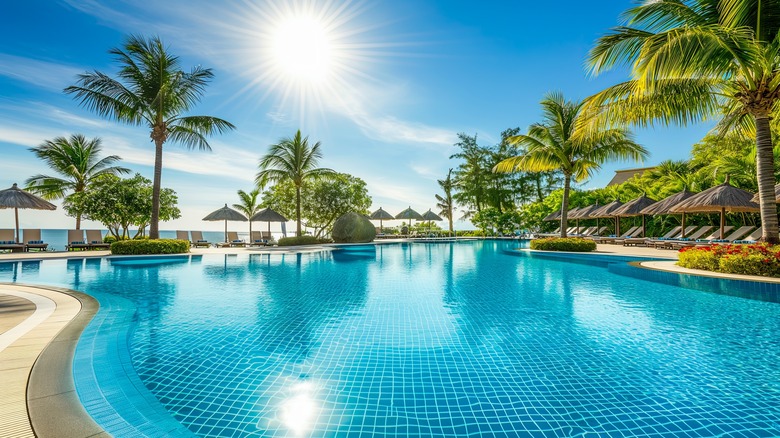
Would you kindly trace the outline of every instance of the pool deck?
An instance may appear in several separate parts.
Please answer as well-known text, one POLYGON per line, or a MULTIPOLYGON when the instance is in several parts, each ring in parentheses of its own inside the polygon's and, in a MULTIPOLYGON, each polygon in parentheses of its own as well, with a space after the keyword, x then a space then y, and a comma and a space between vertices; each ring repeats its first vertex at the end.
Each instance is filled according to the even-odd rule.
MULTIPOLYGON (((81 333, 98 309, 97 301, 84 294, 60 288, 0 283, 0 381, 4 382, 0 389, 0 430, 4 437, 45 437, 50 436, 87 437, 108 436, 89 416, 79 402, 72 378, 72 363, 75 346, 81 333)), ((592 254, 601 255, 664 258, 669 260, 640 262, 642 267, 688 274, 764 282, 780 283, 780 279, 731 275, 690 270, 676 266, 677 252, 640 247, 600 244, 592 254)), ((193 248, 191 254, 290 254, 326 251, 333 249, 331 245, 314 245, 305 247, 193 248)), ((32 260, 107 257, 110 251, 81 251, 77 252, 45 252, 0 254, 0 262, 32 260)), ((377 242, 379 244, 403 241, 390 239, 377 242)))

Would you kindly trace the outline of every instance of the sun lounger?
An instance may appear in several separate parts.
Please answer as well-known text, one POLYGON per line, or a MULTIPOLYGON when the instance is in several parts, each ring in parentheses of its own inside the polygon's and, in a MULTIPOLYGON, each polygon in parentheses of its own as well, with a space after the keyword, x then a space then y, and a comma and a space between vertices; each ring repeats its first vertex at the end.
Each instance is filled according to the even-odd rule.
POLYGON ((25 249, 25 245, 21 243, 16 242, 15 237, 15 230, 11 229, 5 230, 0 230, 0 251, 23 252, 25 249))
MULTIPOLYGON (((664 248, 667 241, 674 240, 678 240, 682 238, 683 232, 679 231, 680 227, 677 227, 678 231, 670 237, 666 237, 658 239, 654 239, 648 242, 646 246, 652 246, 656 248, 664 248)), ((694 225, 695 226, 689 226, 685 228, 685 235, 688 236, 695 231, 699 227, 694 225)))
POLYGON ((86 239, 90 249, 110 249, 110 243, 104 243, 102 233, 98 230, 86 230, 86 239))
POLYGON ((179 240, 184 240, 188 242, 192 245, 192 243, 189 236, 189 231, 185 231, 177 230, 176 233, 176 239, 179 240))
POLYGON ((739 244, 750 244, 757 243, 758 239, 763 236, 763 230, 759 226, 755 231, 739 240, 736 240, 732 243, 739 244))
POLYGON ((690 242, 694 242, 710 231, 715 227, 712 226, 704 226, 699 229, 693 232, 685 238, 678 238, 666 240, 657 244, 656 243, 656 248, 667 249, 674 249, 679 246, 690 242))
POLYGON ((23 232, 23 241, 25 246, 25 250, 29 252, 29 251, 34 250, 43 251, 47 250, 49 244, 44 242, 41 239, 41 229, 24 229, 23 232))
POLYGON ((229 231, 227 234, 227 238, 228 240, 227 245, 223 244, 220 246, 239 247, 243 247, 247 246, 245 241, 238 238, 238 233, 234 231, 229 231))
MULTIPOLYGON (((727 236, 723 239, 717 239, 719 238, 711 239, 697 240, 696 243, 698 245, 706 245, 714 243, 731 243, 736 240, 738 240, 755 230, 755 227, 750 225, 741 227, 727 236)), ((720 233, 718 228, 717 234, 719 237, 720 233)), ((724 229, 724 233, 726 232, 724 229)))
POLYGON ((631 238, 626 238, 623 242, 623 246, 640 246, 638 245, 647 246, 651 246, 654 242, 668 239, 672 236, 679 234, 682 226, 676 226, 671 230, 661 237, 653 237, 631 238))
POLYGON ((192 240, 192 245, 196 247, 207 247, 211 246, 211 243, 204 239, 201 231, 193 231, 191 232, 192 240))
POLYGON ((261 231, 252 231, 250 237, 250 241, 247 246, 264 246, 268 244, 268 243, 267 239, 264 239, 263 234, 261 231))
POLYGON ((597 243, 615 243, 615 241, 619 239, 623 239, 631 237, 631 236, 642 227, 636 226, 631 228, 624 234, 620 236, 613 236, 595 237, 591 238, 597 243))
POLYGON ((83 230, 68 230, 68 243, 66 246, 66 251, 77 250, 85 250, 89 249, 89 244, 85 241, 84 236, 83 230))

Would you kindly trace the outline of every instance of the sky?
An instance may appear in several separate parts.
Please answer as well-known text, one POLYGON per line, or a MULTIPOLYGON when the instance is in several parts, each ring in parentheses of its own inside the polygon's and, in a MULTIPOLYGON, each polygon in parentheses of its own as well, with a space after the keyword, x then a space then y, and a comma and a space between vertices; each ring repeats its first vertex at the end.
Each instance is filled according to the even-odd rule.
MULTIPOLYGON (((438 183, 459 162, 451 158, 458 133, 476 134, 480 145, 497 144, 504 129, 519 127, 523 130, 541 119, 540 101, 547 92, 560 91, 569 99, 582 99, 626 78, 621 70, 591 78, 584 67, 587 53, 597 38, 619 23, 619 15, 634 4, 632 0, 597 2, 566 0, 555 2, 436 0, 232 0, 101 1, 95 0, 28 0, 5 4, 0 27, 0 185, 4 188, 40 173, 52 173, 27 150, 53 138, 77 133, 101 138, 105 154, 121 155, 123 165, 152 179, 154 147, 146 127, 125 125, 98 117, 62 91, 82 73, 95 70, 114 76, 118 66, 108 51, 123 44, 128 35, 159 36, 171 52, 179 56, 184 71, 198 65, 213 70, 214 76, 201 101, 189 114, 221 117, 237 126, 235 131, 210 137, 211 152, 190 150, 169 141, 164 146, 162 185, 177 191, 182 218, 161 224, 161 229, 221 230, 224 225, 200 220, 226 203, 238 203, 237 190, 251 191, 259 159, 281 138, 293 136, 297 130, 323 146, 322 166, 363 178, 373 201, 372 210, 382 207, 394 215, 409 206, 422 213, 435 206, 438 183)), ((618 169, 649 166, 667 159, 687 159, 692 146, 711 126, 699 125, 682 128, 659 127, 635 131, 637 140, 652 153, 644 163, 609 163, 582 188, 604 187, 618 169)), ((23 228, 72 228, 75 222, 60 209, 53 212, 20 211, 23 228)), ((0 209, 0 227, 13 227, 13 211, 0 209)), ((103 227, 87 220, 83 228, 103 227)), ((455 228, 471 228, 462 221, 455 228)))

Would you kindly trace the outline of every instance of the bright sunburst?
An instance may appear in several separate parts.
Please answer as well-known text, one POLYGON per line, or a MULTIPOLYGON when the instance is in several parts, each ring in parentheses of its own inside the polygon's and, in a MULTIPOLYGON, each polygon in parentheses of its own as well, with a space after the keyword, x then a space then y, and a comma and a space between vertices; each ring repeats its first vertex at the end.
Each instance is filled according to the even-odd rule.
POLYGON ((323 23, 315 18, 306 16, 293 16, 279 23, 272 33, 271 52, 273 59, 273 66, 283 75, 288 75, 294 80, 315 83, 325 81, 330 73, 332 61, 331 57, 332 51, 330 37, 323 23))

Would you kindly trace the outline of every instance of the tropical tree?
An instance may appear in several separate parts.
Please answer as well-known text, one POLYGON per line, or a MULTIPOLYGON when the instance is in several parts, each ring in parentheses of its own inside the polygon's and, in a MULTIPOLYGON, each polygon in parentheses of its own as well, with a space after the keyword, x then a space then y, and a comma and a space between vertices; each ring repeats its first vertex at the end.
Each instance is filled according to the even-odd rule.
POLYGON ((544 122, 530 126, 526 135, 518 135, 511 138, 510 142, 522 148, 520 155, 503 160, 493 168, 494 172, 513 172, 518 170, 534 172, 542 172, 558 170, 563 174, 564 180, 563 199, 561 205, 561 237, 566 237, 567 215, 569 208, 569 195, 572 180, 580 182, 588 178, 606 162, 616 160, 643 160, 648 154, 644 147, 634 142, 630 133, 626 130, 617 128, 596 130, 586 128, 587 124, 580 119, 584 117, 582 102, 566 101, 561 93, 550 93, 541 101, 544 122))
POLYGON ((645 2, 624 13, 627 23, 599 39, 590 54, 589 62, 592 72, 596 74, 618 67, 628 66, 631 70, 631 79, 592 96, 588 105, 609 121, 622 121, 647 125, 655 122, 685 124, 713 117, 722 117, 717 130, 722 133, 733 130, 755 136, 757 181, 760 202, 763 239, 773 243, 779 243, 777 210, 774 193, 774 161, 770 122, 780 103, 780 0, 657 0, 645 2))
POLYGON ((150 137, 155 145, 152 209, 149 234, 151 238, 159 238, 160 198, 163 145, 168 140, 192 149, 211 150, 206 137, 215 133, 234 129, 233 125, 219 118, 208 116, 184 116, 200 99, 208 82, 214 77, 211 69, 196 66, 189 72, 181 71, 179 57, 171 55, 158 36, 147 39, 139 36, 129 36, 122 48, 111 49, 109 53, 115 57, 120 67, 117 80, 99 71, 89 72, 80 75, 76 85, 67 87, 64 93, 71 94, 84 106, 101 116, 132 125, 146 125, 150 130, 150 137))
POLYGON ((307 180, 336 174, 333 170, 326 168, 317 168, 318 162, 322 157, 320 141, 310 145, 307 137, 302 137, 300 129, 292 138, 282 138, 278 143, 271 145, 267 154, 260 160, 258 173, 256 177, 256 182, 261 188, 270 182, 276 183, 288 180, 294 184, 296 191, 296 216, 297 228, 296 235, 301 237, 301 189, 307 180))
MULTIPOLYGON (((57 137, 52 140, 46 140, 43 144, 29 149, 60 176, 52 176, 40 174, 32 176, 25 181, 28 190, 50 200, 66 198, 70 194, 87 191, 97 180, 106 175, 115 175, 129 173, 129 169, 113 165, 122 158, 115 155, 99 158, 102 146, 100 138, 88 139, 80 134, 75 134, 68 137, 57 137)), ((76 221, 76 229, 80 229, 82 215, 81 211, 73 210, 76 221)))
POLYGON ((252 223, 251 218, 262 209, 258 198, 260 194, 260 189, 256 188, 247 193, 241 189, 237 191, 240 201, 238 204, 233 204, 233 208, 245 215, 249 219, 249 234, 251 240, 252 230, 252 223))
POLYGON ((440 209, 439 214, 447 218, 449 222, 449 230, 450 234, 454 233, 453 221, 454 219, 454 205, 453 194, 454 182, 452 176, 453 169, 449 168, 447 176, 444 180, 437 180, 438 183, 444 194, 443 196, 436 194, 435 197, 437 201, 436 207, 440 209))

